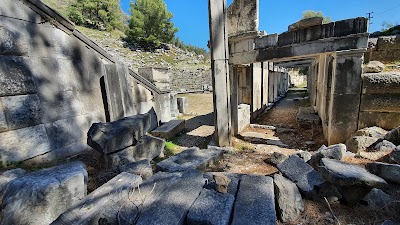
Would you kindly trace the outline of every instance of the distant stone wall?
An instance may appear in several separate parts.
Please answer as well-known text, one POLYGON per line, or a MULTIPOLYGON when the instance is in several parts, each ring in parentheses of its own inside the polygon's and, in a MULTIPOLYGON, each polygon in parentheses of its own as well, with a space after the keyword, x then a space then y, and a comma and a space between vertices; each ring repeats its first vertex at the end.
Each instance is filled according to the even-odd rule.
POLYGON ((375 74, 363 74, 363 85, 362 90, 360 111, 359 120, 359 129, 372 126, 378 126, 388 130, 395 128, 400 126, 400 73, 379 73, 375 74))
POLYGON ((182 92, 187 91, 193 91, 204 90, 204 86, 208 87, 212 90, 212 81, 211 72, 210 70, 200 69, 202 70, 192 71, 170 71, 170 87, 172 91, 182 92))
POLYGON ((392 36, 387 36, 376 38, 371 38, 369 44, 369 48, 367 52, 365 54, 365 62, 367 63, 370 61, 379 61, 384 63, 388 63, 400 60, 400 35, 396 35, 392 36))
MULTIPOLYGON (((0 159, 2 163, 18 162, 33 158, 39 161, 49 161, 80 153, 89 147, 86 144, 87 132, 92 123, 99 122, 105 122, 108 112, 106 86, 103 77, 107 74, 105 67, 106 62, 95 52, 74 36, 68 34, 52 25, 21 1, 15 0, 2 0, 0 8, 0 60, 0 159)), ((152 94, 132 81, 127 81, 130 85, 127 89, 132 90, 133 106, 132 113, 141 113, 149 109, 149 105, 144 103, 151 102, 152 94)))

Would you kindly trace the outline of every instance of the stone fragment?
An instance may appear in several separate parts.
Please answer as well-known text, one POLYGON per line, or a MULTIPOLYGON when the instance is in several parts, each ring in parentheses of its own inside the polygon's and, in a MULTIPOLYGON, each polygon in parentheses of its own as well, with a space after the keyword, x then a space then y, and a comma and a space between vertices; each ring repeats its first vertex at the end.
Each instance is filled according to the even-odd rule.
POLYGON ((386 66, 382 63, 378 61, 370 61, 369 63, 364 66, 364 73, 378 73, 383 71, 385 67, 386 66))
POLYGON ((289 157, 281 153, 277 152, 273 152, 271 156, 269 158, 265 159, 265 162, 271 164, 275 166, 286 160, 289 157))
POLYGON ((251 220, 251 224, 264 225, 276 224, 275 202, 274 195, 274 190, 273 179, 270 177, 255 175, 246 175, 242 176, 237 196, 234 207, 233 219, 231 224, 233 225, 244 224, 248 224, 251 220))
POLYGON ((384 137, 384 139, 391 142, 396 145, 400 145, 400 127, 396 127, 398 128, 393 129, 387 133, 384 137))
POLYGON ((188 114, 189 112, 189 107, 188 98, 186 97, 177 97, 178 111, 183 114, 188 114))
POLYGON ((368 163, 367 166, 367 170, 372 173, 386 180, 387 181, 393 182, 399 184, 400 184, 400 165, 395 164, 391 164, 376 162, 372 162, 374 163, 368 163))
POLYGON ((288 26, 288 30, 289 32, 293 31, 310 27, 315 26, 322 25, 323 18, 319 17, 313 17, 309 18, 303 19, 295 23, 288 26))
POLYGON ((91 193, 86 198, 79 202, 78 202, 60 215, 51 225, 81 225, 98 224, 99 221, 114 223, 111 224, 116 224, 116 215, 118 212, 119 207, 109 210, 109 207, 122 199, 130 197, 129 194, 135 190, 142 182, 142 180, 139 176, 127 173, 121 173, 91 193), (113 221, 112 221, 106 219, 114 216, 113 221), (110 213, 112 216, 108 216, 110 213))
POLYGON ((373 126, 375 127, 370 127, 364 128, 360 130, 359 130, 351 136, 365 136, 377 138, 383 138, 387 133, 387 131, 379 127, 373 126))
POLYGON ((157 137, 168 139, 172 138, 173 137, 180 133, 185 127, 185 120, 172 120, 170 121, 165 123, 156 129, 151 132, 151 134, 157 137))
POLYGON ((369 147, 368 150, 370 152, 389 152, 395 149, 396 147, 396 145, 386 140, 383 140, 376 142, 369 147))
POLYGON ((320 160, 323 158, 327 158, 339 160, 342 160, 346 152, 346 145, 342 144, 337 144, 335 145, 334 145, 327 147, 324 145, 313 155, 308 163, 315 169, 317 169, 320 165, 320 160))
POLYGON ((142 114, 129 117, 126 117, 116 121, 107 123, 94 123, 91 127, 88 132, 88 137, 87 141, 88 145, 92 147, 96 150, 103 154, 108 154, 116 152, 126 148, 132 146, 136 145, 139 140, 141 140, 144 135, 150 128, 151 123, 149 114, 142 114))
POLYGON ((398 164, 400 164, 400 146, 397 146, 390 154, 390 156, 389 154, 391 160, 392 160, 398 164))
POLYGON ((288 178, 297 185, 302 192, 308 197, 314 198, 317 193, 317 189, 321 187, 325 183, 325 179, 316 171, 309 165, 297 156, 293 155, 287 159, 277 165, 278 169, 288 178))
POLYGON ((275 174, 274 176, 275 194, 277 206, 278 211, 277 214, 280 220, 285 223, 290 222, 296 221, 301 215, 304 210, 304 203, 300 193, 296 185, 286 178, 279 174, 275 174))
POLYGON ((202 190, 205 180, 200 172, 193 170, 191 171, 185 172, 182 176, 177 182, 170 186, 168 190, 159 196, 158 200, 148 207, 144 209, 139 218, 136 225, 156 225, 160 224, 169 225, 180 225, 184 223, 185 219, 190 207, 191 207, 202 190))
POLYGON ((319 171, 324 177, 326 179, 332 183, 342 186, 354 186, 356 185, 370 187, 369 188, 386 186, 387 185, 386 181, 379 177, 375 175, 370 173, 365 169, 359 166, 347 163, 332 159, 324 158, 321 161, 321 166, 319 169, 319 171))
POLYGON ((147 159, 146 159, 139 161, 130 163, 128 164, 121 165, 118 167, 120 173, 125 172, 137 175, 141 177, 142 177, 143 180, 147 180, 149 178, 153 175, 153 171, 149 160, 147 159))
POLYGON ((352 136, 354 137, 350 137, 346 142, 346 146, 348 151, 355 153, 357 153, 362 152, 367 150, 367 148, 379 140, 378 138, 363 136, 352 136))
POLYGON ((235 197, 230 194, 224 193, 219 193, 213 190, 203 189, 200 195, 193 204, 188 213, 187 218, 187 225, 228 225, 229 223, 235 197))
POLYGON ((237 191, 240 178, 240 175, 236 174, 217 172, 213 172, 211 173, 209 172, 204 174, 204 178, 205 177, 207 181, 204 187, 204 188, 214 190, 219 192, 228 193, 234 196, 236 196, 237 191), (217 181, 217 179, 221 180, 223 181, 217 181))
POLYGON ((303 151, 301 150, 297 153, 295 154, 302 159, 303 159, 303 161, 307 162, 312 158, 312 154, 310 152, 306 151, 303 151))
POLYGON ((26 172, 26 170, 19 168, 15 169, 14 169, 3 172, 0 176, 0 198, 1 200, 2 196, 8 185, 11 181, 25 174, 26 172))
POLYGON ((375 188, 373 188, 361 201, 361 203, 363 203, 367 205, 372 208, 379 209, 384 207, 389 203, 393 201, 393 197, 387 194, 383 191, 379 189, 375 188))
POLYGON ((37 225, 50 224, 62 213, 85 197, 88 177, 84 164, 80 162, 75 162, 37 171, 20 177, 10 182, 4 194, 2 204, 3 212, 2 225, 26 224, 37 225))
POLYGON ((194 169, 204 170, 207 166, 216 162, 222 157, 223 151, 218 149, 207 149, 201 150, 197 147, 193 147, 186 150, 160 162, 157 164, 157 168, 161 171, 169 172, 173 172, 184 171, 194 169))
POLYGON ((161 139, 145 135, 136 146, 132 146, 118 152, 104 156, 105 162, 107 167, 115 169, 119 167, 118 166, 145 159, 152 160, 162 155, 165 145, 165 141, 161 139))
POLYGON ((243 138, 246 141, 250 142, 254 144, 263 144, 279 146, 279 147, 286 148, 289 146, 283 143, 279 140, 272 139, 268 137, 265 133, 255 132, 242 132, 244 133, 240 134, 243 138))
POLYGON ((315 112, 314 109, 310 108, 301 107, 298 112, 297 115, 296 119, 299 126, 300 127, 305 129, 309 129, 313 127, 314 126, 318 125, 321 123, 321 119, 319 117, 315 112))

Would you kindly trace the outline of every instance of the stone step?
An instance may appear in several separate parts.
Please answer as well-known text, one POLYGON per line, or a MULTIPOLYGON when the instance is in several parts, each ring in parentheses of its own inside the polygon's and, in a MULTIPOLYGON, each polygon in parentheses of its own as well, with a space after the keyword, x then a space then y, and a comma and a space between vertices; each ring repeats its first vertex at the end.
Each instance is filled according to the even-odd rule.
POLYGON ((234 209, 232 225, 267 225, 276 224, 275 204, 274 193, 274 188, 273 179, 270 177, 253 175, 243 175, 240 182, 238 194, 235 202, 234 209))
POLYGON ((145 209, 140 215, 136 225, 157 225, 161 224, 166 225, 181 225, 185 223, 187 213, 194 202, 202 190, 205 183, 205 180, 202 173, 194 170, 183 173, 180 179, 175 183, 164 193, 159 196, 158 200, 145 209))
POLYGON ((173 172, 184 171, 194 169, 204 170, 209 165, 217 161, 222 157, 223 151, 219 149, 205 149, 201 150, 197 147, 193 147, 188 149, 157 164, 157 168, 161 171, 169 172, 173 172))
POLYGON ((165 123, 151 132, 151 134, 157 137, 163 138, 165 139, 169 139, 180 133, 185 127, 185 120, 172 120, 170 121, 165 123))

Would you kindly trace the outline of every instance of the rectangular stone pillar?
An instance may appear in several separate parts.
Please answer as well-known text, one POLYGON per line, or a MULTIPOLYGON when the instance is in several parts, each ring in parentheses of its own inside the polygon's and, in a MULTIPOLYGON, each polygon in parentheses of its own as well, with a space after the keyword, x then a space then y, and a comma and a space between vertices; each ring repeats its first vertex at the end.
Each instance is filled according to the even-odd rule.
POLYGON ((163 123, 168 122, 172 119, 171 116, 171 104, 170 93, 167 93, 163 94, 154 94, 154 108, 157 115, 158 121, 159 122, 163 123))
POLYGON ((251 114, 251 118, 252 120, 256 118, 257 118, 258 114, 261 109, 262 105, 261 99, 262 89, 261 91, 262 85, 262 70, 261 63, 255 63, 253 64, 252 65, 252 93, 251 114))
POLYGON ((263 64, 262 62, 262 108, 265 108, 267 105, 268 107, 269 91, 269 71, 268 62, 264 62, 263 64))
POLYGON ((231 93, 231 102, 232 118, 231 116, 232 121, 231 121, 233 133, 234 135, 238 135, 240 131, 239 126, 239 119, 238 114, 239 116, 238 107, 239 103, 238 98, 238 72, 239 68, 236 66, 230 65, 230 69, 231 93))
POLYGON ((279 72, 277 72, 277 68, 278 67, 274 66, 274 77, 273 75, 274 83, 274 89, 273 98, 273 102, 276 102, 278 100, 279 92, 279 72))
POLYGON ((269 66, 268 67, 269 72, 268 81, 268 101, 269 103, 273 103, 274 101, 274 74, 275 74, 273 70, 273 63, 268 63, 269 66))
POLYGON ((226 0, 209 0, 209 23, 210 33, 211 55, 211 64, 213 83, 214 116, 215 132, 215 140, 217 145, 222 147, 231 145, 231 137, 232 133, 231 128, 231 110, 230 93, 229 70, 228 60, 229 56, 228 43, 226 11, 226 0))
POLYGON ((358 128, 358 122, 360 103, 362 80, 361 74, 362 75, 363 51, 345 51, 341 52, 337 52, 334 55, 332 79, 330 94, 328 133, 328 144, 344 143, 358 128))

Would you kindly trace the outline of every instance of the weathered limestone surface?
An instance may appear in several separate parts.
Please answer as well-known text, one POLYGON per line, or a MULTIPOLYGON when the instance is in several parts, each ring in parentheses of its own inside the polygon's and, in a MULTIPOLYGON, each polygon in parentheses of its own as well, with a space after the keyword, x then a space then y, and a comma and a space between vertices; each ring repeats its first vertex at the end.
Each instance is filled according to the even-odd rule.
POLYGON ((400 165, 395 164, 391 164, 375 162, 373 163, 371 163, 367 164, 367 167, 368 171, 386 180, 387 181, 393 182, 399 184, 400 184, 400 165))
POLYGON ((334 145, 327 147, 324 145, 314 154, 312 156, 309 162, 308 162, 314 169, 318 169, 319 165, 320 167, 320 162, 322 158, 327 158, 339 160, 342 160, 346 153, 346 145, 342 144, 338 144, 334 145))
POLYGON ((355 136, 365 136, 377 138, 383 138, 386 134, 388 132, 380 127, 374 126, 372 127, 367 127, 357 131, 357 132, 352 135, 355 136))
POLYGON ((278 169, 288 178, 297 185, 302 192, 306 195, 310 197, 315 197, 316 192, 317 192, 316 188, 321 186, 325 183, 325 179, 316 171, 309 165, 297 156, 293 155, 287 159, 277 165, 278 169))
POLYGON ((185 127, 185 120, 172 120, 170 121, 165 123, 151 132, 151 134, 157 137, 168 139, 173 137, 181 132, 185 127))
POLYGON ((183 114, 188 114, 189 112, 189 105, 188 98, 186 97, 177 97, 177 101, 178 107, 179 112, 183 114))
POLYGON ((381 72, 385 69, 385 65, 382 63, 378 61, 370 61, 366 66, 365 64, 364 71, 362 72, 369 73, 377 73, 381 72))
POLYGON ((300 107, 298 112, 297 115, 296 119, 297 121, 299 126, 306 129, 312 128, 314 126, 318 126, 321 122, 321 121, 320 117, 316 114, 312 108, 310 108, 300 107))
POLYGON ((384 139, 389 141, 396 145, 400 145, 400 127, 397 127, 397 128, 390 130, 384 137, 384 139))
POLYGON ((387 194, 383 191, 379 189, 375 188, 373 188, 362 200, 362 202, 365 202, 369 207, 377 209, 385 207, 388 204, 393 201, 393 197, 387 194))
POLYGON ((142 212, 136 224, 139 225, 156 225, 160 224, 171 225, 180 225, 184 223, 187 214, 190 208, 197 198, 202 190, 205 181, 202 174, 197 171, 189 171, 184 173, 181 178, 168 189, 168 191, 159 196, 158 200, 156 201, 142 212))
POLYGON ((219 193, 213 190, 203 189, 199 196, 193 204, 190 209, 187 216, 187 225, 228 225, 230 220, 231 212, 233 208, 233 204, 235 199, 233 195, 225 193, 226 194, 219 193))
POLYGON ((149 114, 143 114, 124 118, 113 122, 105 123, 94 123, 88 132, 88 144, 96 150, 103 154, 108 154, 119 151, 127 147, 136 145, 138 141, 140 141, 144 135, 150 128, 151 122, 151 118, 149 114))
POLYGON ((153 175, 153 171, 149 161, 148 159, 144 159, 136 162, 133 162, 128 164, 120 165, 118 168, 119 172, 125 172, 137 175, 141 177, 142 177, 143 180, 147 180, 149 178, 153 175))
MULTIPOLYGON (((94 191, 84 199, 78 202, 67 210, 64 210, 62 214, 51 224, 54 225, 91 225, 98 224, 99 221, 104 220, 107 222, 107 216, 104 214, 112 204, 117 202, 122 199, 128 197, 130 192, 135 190, 142 181, 141 177, 127 173, 121 173, 94 191)), ((116 222, 116 217, 117 211, 114 210, 112 222, 116 222)))
POLYGON ((350 152, 357 153, 365 151, 372 145, 379 140, 376 138, 365 136, 354 136, 352 137, 346 141, 346 144, 347 148, 350 152))
POLYGON ((323 18, 319 17, 313 17, 311 18, 303 19, 293 24, 289 25, 288 30, 289 32, 294 31, 300 29, 302 29, 314 26, 322 25, 322 22, 323 18))
POLYGON ((251 225, 264 225, 276 224, 275 206, 274 191, 274 186, 272 177, 249 175, 244 175, 241 179, 239 189, 235 203, 233 216, 232 225, 240 225, 244 224, 251 225))
POLYGON ((50 224, 62 213, 85 197, 88 177, 84 164, 80 162, 75 162, 35 172, 22 176, 11 181, 3 196, 2 209, 2 225, 26 224, 37 225, 50 224))
POLYGON ((201 150, 196 147, 192 147, 165 160, 164 160, 157 164, 157 168, 162 171, 169 172, 174 172, 185 171, 195 169, 201 169, 199 170, 205 169, 208 165, 213 163, 220 159, 223 153, 222 150, 216 149, 205 149, 201 150))
POLYGON ((275 174, 274 176, 275 194, 278 212, 277 212, 279 219, 283 222, 289 222, 296 221, 301 215, 304 210, 304 205, 303 200, 299 191, 296 185, 286 178, 279 174, 275 174))
POLYGON ((232 4, 228 7, 227 12, 228 10, 227 18, 228 16, 227 27, 229 36, 237 35, 242 33, 246 33, 254 31, 258 32, 259 20, 259 0, 234 0, 232 4))
POLYGON ((215 190, 221 193, 228 193, 234 196, 236 196, 236 195, 238 188, 239 181, 241 176, 237 174, 225 173, 216 172, 210 173, 209 172, 204 174, 204 176, 207 180, 208 181, 204 187, 204 188, 208 189, 215 190))
POLYGON ((242 132, 246 126, 250 125, 250 105, 245 104, 242 104, 238 105, 238 133, 242 132))
POLYGON ((24 55, 28 53, 28 40, 26 40, 26 37, 21 36, 17 31, 10 29, 7 27, 1 27, 0 30, 0 55, 24 55))
POLYGON ((161 139, 150 136, 144 136, 137 145, 129 147, 121 151, 111 154, 104 156, 106 166, 114 169, 118 168, 118 166, 145 159, 152 160, 157 157, 163 154, 163 150, 165 145, 165 141, 161 139))
POLYGON ((0 198, 2 198, 3 194, 6 189, 8 184, 13 180, 25 174, 26 174, 26 170, 18 168, 16 169, 14 169, 3 172, 0 176, 0 198))

